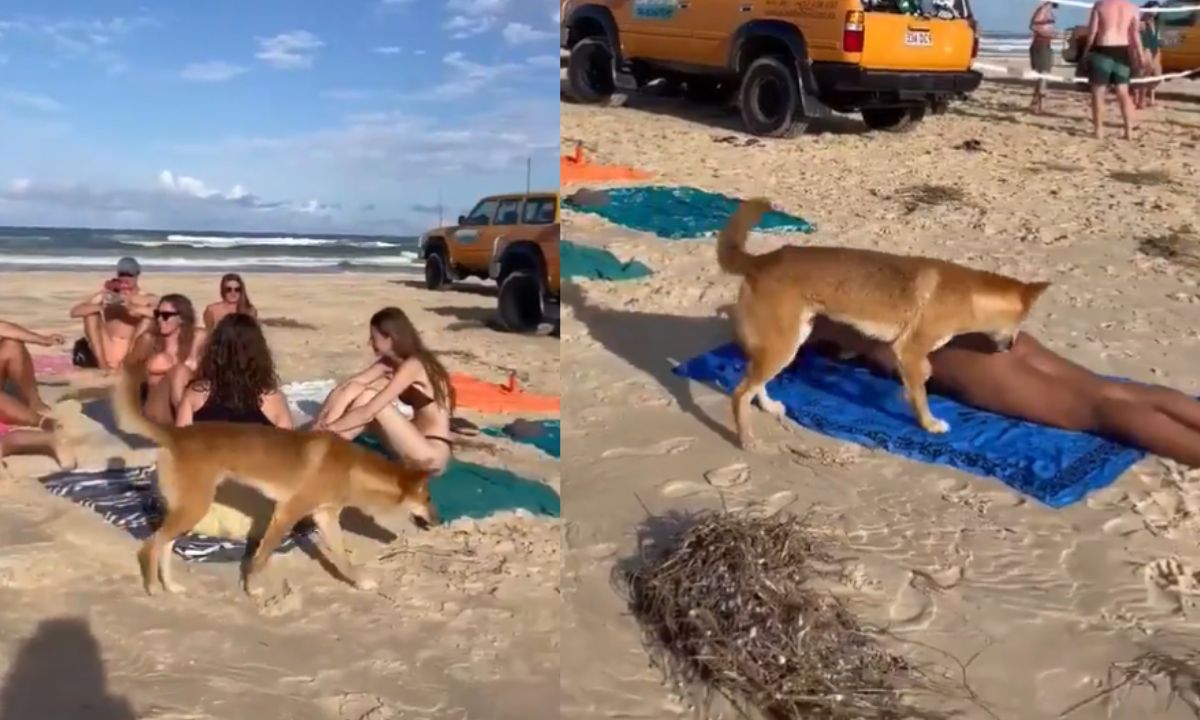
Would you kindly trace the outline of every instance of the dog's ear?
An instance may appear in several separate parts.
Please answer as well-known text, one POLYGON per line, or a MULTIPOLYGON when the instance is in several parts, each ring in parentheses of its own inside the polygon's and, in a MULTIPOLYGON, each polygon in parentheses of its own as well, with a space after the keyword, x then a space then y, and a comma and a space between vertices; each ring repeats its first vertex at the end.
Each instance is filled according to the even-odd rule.
POLYGON ((1022 286, 1022 299, 1026 308, 1030 308, 1053 283, 1046 281, 1038 281, 1040 282, 1027 283, 1022 286))

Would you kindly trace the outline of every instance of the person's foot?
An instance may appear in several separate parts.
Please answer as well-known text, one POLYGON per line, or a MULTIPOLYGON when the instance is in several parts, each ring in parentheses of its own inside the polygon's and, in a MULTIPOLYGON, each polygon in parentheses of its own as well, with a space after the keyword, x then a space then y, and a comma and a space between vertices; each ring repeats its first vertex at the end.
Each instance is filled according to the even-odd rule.
POLYGON ((55 459, 62 470, 73 470, 77 468, 78 462, 73 448, 63 432, 61 427, 57 427, 54 432, 53 439, 53 451, 55 459))

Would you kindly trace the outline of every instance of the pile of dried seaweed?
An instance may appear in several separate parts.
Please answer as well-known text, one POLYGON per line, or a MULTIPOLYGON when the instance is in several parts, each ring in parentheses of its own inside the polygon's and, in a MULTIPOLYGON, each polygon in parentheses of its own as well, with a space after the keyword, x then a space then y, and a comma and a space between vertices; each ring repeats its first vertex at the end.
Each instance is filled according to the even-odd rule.
POLYGON ((676 685, 686 693, 699 689, 708 698, 718 692, 743 713, 756 712, 764 718, 787 719, 937 717, 905 706, 900 692, 922 684, 914 670, 902 659, 887 652, 834 597, 808 586, 810 578, 835 572, 818 567, 837 567, 831 555, 821 547, 815 532, 800 519, 783 514, 768 518, 724 512, 698 515, 670 549, 642 559, 640 565, 624 572, 623 583, 631 611, 641 626, 649 652, 676 685))

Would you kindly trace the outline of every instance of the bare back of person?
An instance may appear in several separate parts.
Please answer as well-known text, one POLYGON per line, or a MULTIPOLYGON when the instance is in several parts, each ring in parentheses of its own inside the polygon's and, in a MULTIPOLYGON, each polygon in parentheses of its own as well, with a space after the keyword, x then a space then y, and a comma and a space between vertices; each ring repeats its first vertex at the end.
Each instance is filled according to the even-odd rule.
POLYGON ((1139 32, 1139 10, 1130 0, 1100 0, 1094 7, 1099 26, 1093 45, 1097 47, 1127 47, 1131 45, 1131 38, 1139 32))

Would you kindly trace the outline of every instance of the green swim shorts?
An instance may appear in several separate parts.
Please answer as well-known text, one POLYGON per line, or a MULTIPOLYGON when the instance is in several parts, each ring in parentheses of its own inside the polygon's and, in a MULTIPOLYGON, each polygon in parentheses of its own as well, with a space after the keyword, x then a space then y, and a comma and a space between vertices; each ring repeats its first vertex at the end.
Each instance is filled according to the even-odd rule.
POLYGON ((1091 49, 1088 60, 1088 72, 1089 84, 1093 86, 1104 85, 1124 85, 1129 84, 1132 74, 1132 64, 1127 46, 1101 46, 1091 49))

